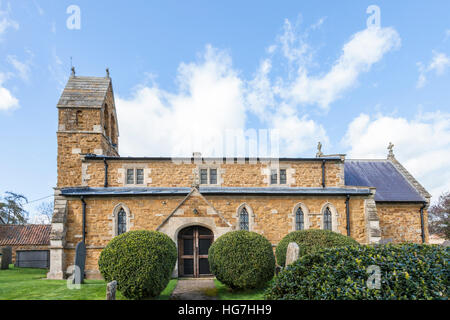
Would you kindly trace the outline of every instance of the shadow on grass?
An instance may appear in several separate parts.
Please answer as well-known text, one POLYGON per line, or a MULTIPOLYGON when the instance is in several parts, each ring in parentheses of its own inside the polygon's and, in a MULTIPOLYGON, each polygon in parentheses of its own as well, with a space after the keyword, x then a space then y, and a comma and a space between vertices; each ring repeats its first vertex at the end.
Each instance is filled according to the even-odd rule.
POLYGON ((239 290, 236 289, 234 290, 228 287, 224 284, 219 281, 220 280, 215 279, 214 281, 216 289, 217 298, 221 300, 264 300, 264 292, 266 288, 239 290))
MULTIPOLYGON (((50 280, 46 279, 47 270, 43 269, 23 268, 15 268, 12 264, 8 270, 0 270, 0 300, 105 300, 106 292, 106 282, 103 280, 85 280, 80 289, 69 289, 67 286, 67 280, 50 280)), ((161 295, 153 300, 168 300, 177 283, 177 279, 171 279, 168 285, 161 295)), ((116 297, 117 300, 126 300, 118 290, 116 297)))

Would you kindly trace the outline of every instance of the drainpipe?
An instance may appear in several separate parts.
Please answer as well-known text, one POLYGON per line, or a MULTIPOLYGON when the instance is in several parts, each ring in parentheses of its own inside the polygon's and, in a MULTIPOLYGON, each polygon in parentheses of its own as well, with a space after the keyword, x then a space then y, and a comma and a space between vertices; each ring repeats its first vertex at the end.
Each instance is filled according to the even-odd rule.
POLYGON ((347 227, 347 236, 350 236, 350 209, 349 205, 350 195, 347 195, 346 198, 346 216, 347 224, 346 229, 347 227))
POLYGON ((425 237, 424 222, 424 213, 423 211, 427 204, 425 201, 420 209, 421 228, 421 233, 422 243, 425 243, 426 241, 425 237))
POLYGON ((324 189, 326 185, 325 184, 325 160, 322 160, 322 186, 324 189))
POLYGON ((106 160, 106 158, 104 158, 104 186, 105 188, 108 187, 108 164, 106 160))
POLYGON ((85 242, 85 238, 86 234, 85 229, 86 231, 86 203, 83 196, 81 196, 80 199, 82 203, 82 240, 84 244, 85 242))

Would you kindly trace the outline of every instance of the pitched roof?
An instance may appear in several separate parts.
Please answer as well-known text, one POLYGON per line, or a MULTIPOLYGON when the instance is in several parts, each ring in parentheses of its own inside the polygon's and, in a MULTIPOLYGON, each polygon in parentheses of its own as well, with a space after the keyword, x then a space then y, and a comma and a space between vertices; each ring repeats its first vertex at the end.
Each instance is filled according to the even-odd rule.
POLYGON ((111 83, 111 79, 107 77, 89 77, 74 76, 70 77, 57 105, 57 107, 102 107, 106 98, 109 87, 111 83))
POLYGON ((0 246, 13 245, 50 245, 50 239, 51 225, 0 225, 0 246))
POLYGON ((376 187, 375 201, 386 202, 424 202, 425 200, 419 193, 395 167, 389 160, 345 160, 345 185, 350 186, 376 187))

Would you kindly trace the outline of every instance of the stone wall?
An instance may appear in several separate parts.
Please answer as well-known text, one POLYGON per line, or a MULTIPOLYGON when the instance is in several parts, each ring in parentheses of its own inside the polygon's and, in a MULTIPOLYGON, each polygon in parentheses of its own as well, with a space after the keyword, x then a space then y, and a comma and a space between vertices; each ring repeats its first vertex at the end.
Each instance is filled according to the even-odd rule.
MULTIPOLYGON (((377 203, 377 209, 379 217, 382 237, 384 239, 390 238, 394 243, 409 242, 422 243, 421 232, 421 225, 420 212, 421 204, 406 204, 394 203, 390 204, 386 203, 377 203)), ((428 241, 428 215, 426 210, 424 210, 424 215, 425 237, 427 243, 428 241)))
MULTIPOLYGON (((99 276, 97 262, 100 252, 114 236, 115 220, 114 212, 116 208, 122 205, 127 208, 128 215, 127 222, 130 230, 156 230, 158 227, 176 241, 178 231, 185 226, 198 224, 209 227, 217 237, 224 233, 238 228, 237 209, 243 205, 248 206, 250 216, 250 229, 263 235, 275 246, 285 235, 294 230, 294 209, 298 203, 302 203, 307 210, 308 228, 322 229, 322 211, 325 205, 330 204, 335 210, 335 219, 336 231, 346 235, 346 222, 345 197, 341 196, 328 197, 324 196, 272 196, 268 197, 258 196, 203 196, 198 193, 185 197, 181 196, 123 197, 104 197, 86 198, 86 237, 87 257, 86 268, 88 277, 94 278, 99 276)), ((68 200, 65 245, 65 266, 71 266, 73 262, 76 244, 82 240, 82 205, 79 199, 68 200)), ((367 243, 368 239, 366 227, 367 222, 365 212, 364 197, 351 197, 350 204, 351 236, 361 243, 367 243)))
POLYGON ((59 131, 57 134, 58 145, 57 166, 58 179, 57 182, 57 187, 79 186, 82 185, 83 166, 82 163, 83 154, 88 154, 88 153, 101 155, 118 156, 117 152, 111 145, 104 134, 100 132, 73 132, 59 131))
MULTIPOLYGON (((121 187, 125 186, 126 168, 144 168, 144 187, 191 187, 194 176, 200 168, 207 167, 206 162, 199 165, 192 163, 183 163, 177 164, 169 160, 126 161, 122 160, 108 160, 108 187, 121 187)), ((270 187, 270 164, 259 162, 255 164, 226 163, 210 165, 218 170, 218 185, 225 187, 270 187)), ((322 161, 281 161, 279 167, 287 169, 287 187, 322 187, 322 161)), ((82 185, 93 187, 104 187, 104 162, 97 160, 84 160, 83 165, 86 175, 82 185)), ((343 168, 341 161, 327 161, 325 169, 325 181, 327 187, 344 187, 343 168)))

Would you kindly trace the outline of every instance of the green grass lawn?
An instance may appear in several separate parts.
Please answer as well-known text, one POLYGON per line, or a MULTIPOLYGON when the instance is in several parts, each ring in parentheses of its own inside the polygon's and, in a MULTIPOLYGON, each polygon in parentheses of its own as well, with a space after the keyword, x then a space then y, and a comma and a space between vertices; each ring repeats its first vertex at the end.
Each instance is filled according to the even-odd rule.
MULTIPOLYGON (((9 270, 0 270, 0 300, 104 300, 106 295, 106 282, 102 280, 85 280, 85 283, 81 285, 81 289, 67 289, 67 280, 49 280, 45 279, 47 270, 42 269, 20 268, 15 268, 12 264, 9 270)), ((177 279, 172 279, 166 288, 157 299, 160 300, 167 300, 177 283, 177 279)), ((118 291, 116 295, 117 300, 124 300, 125 298, 118 291)))
POLYGON ((220 300, 264 300, 264 292, 265 288, 260 289, 242 290, 233 290, 222 283, 218 280, 214 278, 214 281, 217 291, 216 297, 220 300))

